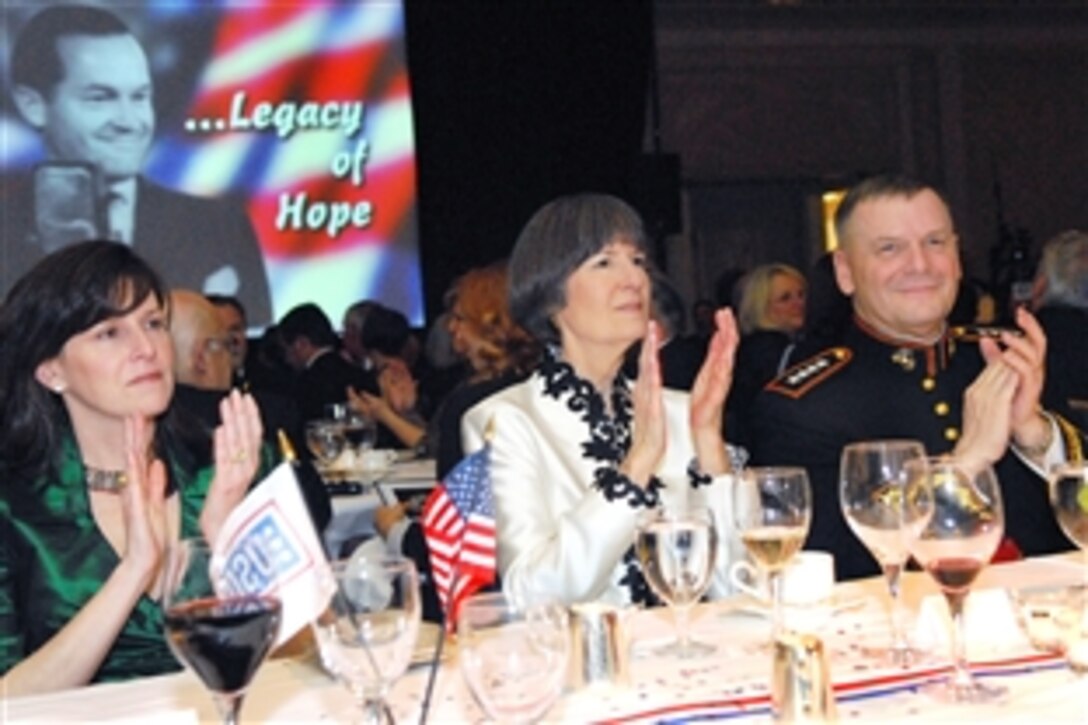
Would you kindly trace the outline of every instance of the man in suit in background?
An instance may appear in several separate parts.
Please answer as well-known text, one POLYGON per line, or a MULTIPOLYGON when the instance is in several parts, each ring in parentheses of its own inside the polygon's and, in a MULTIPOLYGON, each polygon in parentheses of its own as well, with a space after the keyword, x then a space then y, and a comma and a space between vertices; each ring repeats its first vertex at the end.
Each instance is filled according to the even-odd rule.
MULTIPOLYGON (((192 290, 177 289, 170 293, 171 322, 170 331, 175 351, 174 362, 176 382, 174 405, 193 417, 210 432, 220 423, 219 403, 231 387, 232 367, 228 335, 214 305, 202 295, 192 290)), ((271 450, 279 450, 279 431, 287 435, 296 452, 302 459, 295 469, 302 494, 317 531, 321 533, 331 517, 331 506, 323 481, 310 463, 297 410, 292 399, 264 391, 252 391, 261 415, 265 441, 271 450)))
POLYGON ((4 198, 6 284, 10 284, 43 255, 73 239, 51 238, 49 230, 72 220, 63 217, 82 209, 79 228, 96 227, 97 235, 130 244, 160 272, 169 285, 240 297, 257 325, 270 322, 271 314, 267 277, 256 235, 243 207, 226 201, 201 198, 162 188, 141 176, 141 169, 151 144, 154 130, 153 84, 144 50, 121 19, 102 9, 85 6, 53 6, 38 13, 19 31, 11 59, 12 96, 20 115, 41 134, 49 161, 73 164, 67 168, 77 180, 82 172, 92 184, 66 183, 62 170, 45 183, 43 174, 38 184, 18 179, 7 180, 4 198), (58 198, 66 189, 85 198, 58 198))
POLYGON ((327 417, 326 406, 347 401, 347 387, 376 394, 380 392, 374 374, 350 363, 341 356, 337 350, 339 341, 328 318, 316 304, 307 303, 292 308, 281 320, 277 326, 286 361, 297 374, 297 403, 302 416, 305 421, 327 417))

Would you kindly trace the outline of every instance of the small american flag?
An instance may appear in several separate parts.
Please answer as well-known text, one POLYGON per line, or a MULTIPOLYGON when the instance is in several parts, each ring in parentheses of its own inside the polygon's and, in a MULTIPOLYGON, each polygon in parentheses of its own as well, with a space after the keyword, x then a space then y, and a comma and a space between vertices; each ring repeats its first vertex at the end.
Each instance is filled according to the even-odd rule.
POLYGON ((496 565, 496 542, 494 509, 489 471, 491 446, 486 446, 460 461, 428 498, 423 508, 422 524, 429 551, 434 583, 446 617, 447 628, 452 628, 462 600, 494 581, 496 565))

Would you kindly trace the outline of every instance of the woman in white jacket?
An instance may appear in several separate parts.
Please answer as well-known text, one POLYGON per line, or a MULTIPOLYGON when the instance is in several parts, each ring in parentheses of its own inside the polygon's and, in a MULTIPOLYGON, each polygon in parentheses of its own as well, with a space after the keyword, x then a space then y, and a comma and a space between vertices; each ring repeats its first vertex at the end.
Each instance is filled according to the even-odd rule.
POLYGON ((520 234, 510 261, 510 306, 516 321, 546 345, 544 360, 529 378, 480 402, 463 417, 462 432, 466 452, 481 448, 485 430, 491 428, 491 469, 498 538, 498 563, 504 589, 514 597, 549 598, 564 602, 596 600, 620 604, 653 602, 632 547, 639 515, 655 506, 704 505, 710 509, 721 540, 712 594, 726 593, 731 552, 730 474, 741 456, 721 439, 724 402, 731 382, 737 331, 731 311, 720 309, 705 360, 689 394, 663 389, 657 357, 659 331, 652 319, 652 288, 643 226, 635 210, 611 196, 585 194, 557 199, 538 211, 520 234), (637 376, 633 381, 623 372, 627 352, 641 340, 637 376))

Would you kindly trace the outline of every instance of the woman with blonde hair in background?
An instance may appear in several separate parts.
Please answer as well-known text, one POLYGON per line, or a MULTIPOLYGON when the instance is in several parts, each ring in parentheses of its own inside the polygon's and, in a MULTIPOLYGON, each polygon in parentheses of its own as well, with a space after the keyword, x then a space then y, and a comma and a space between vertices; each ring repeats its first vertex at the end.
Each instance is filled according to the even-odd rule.
POLYGON ((738 317, 741 339, 737 352, 736 373, 728 404, 730 427, 740 442, 745 443, 748 415, 755 397, 762 387, 788 367, 793 352, 805 323, 807 288, 807 282, 803 274, 794 267, 779 263, 757 266, 742 279, 738 317))

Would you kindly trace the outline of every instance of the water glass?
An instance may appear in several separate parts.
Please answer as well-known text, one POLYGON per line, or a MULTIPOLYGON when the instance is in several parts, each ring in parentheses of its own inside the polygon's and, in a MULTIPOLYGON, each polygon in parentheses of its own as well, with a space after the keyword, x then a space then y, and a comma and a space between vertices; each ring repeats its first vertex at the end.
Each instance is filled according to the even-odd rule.
POLYGON ((474 595, 462 603, 457 622, 460 669, 472 695, 489 717, 502 722, 532 722, 541 719, 561 693, 567 672, 570 646, 569 620, 566 608, 554 603, 519 603, 500 593, 474 595))

